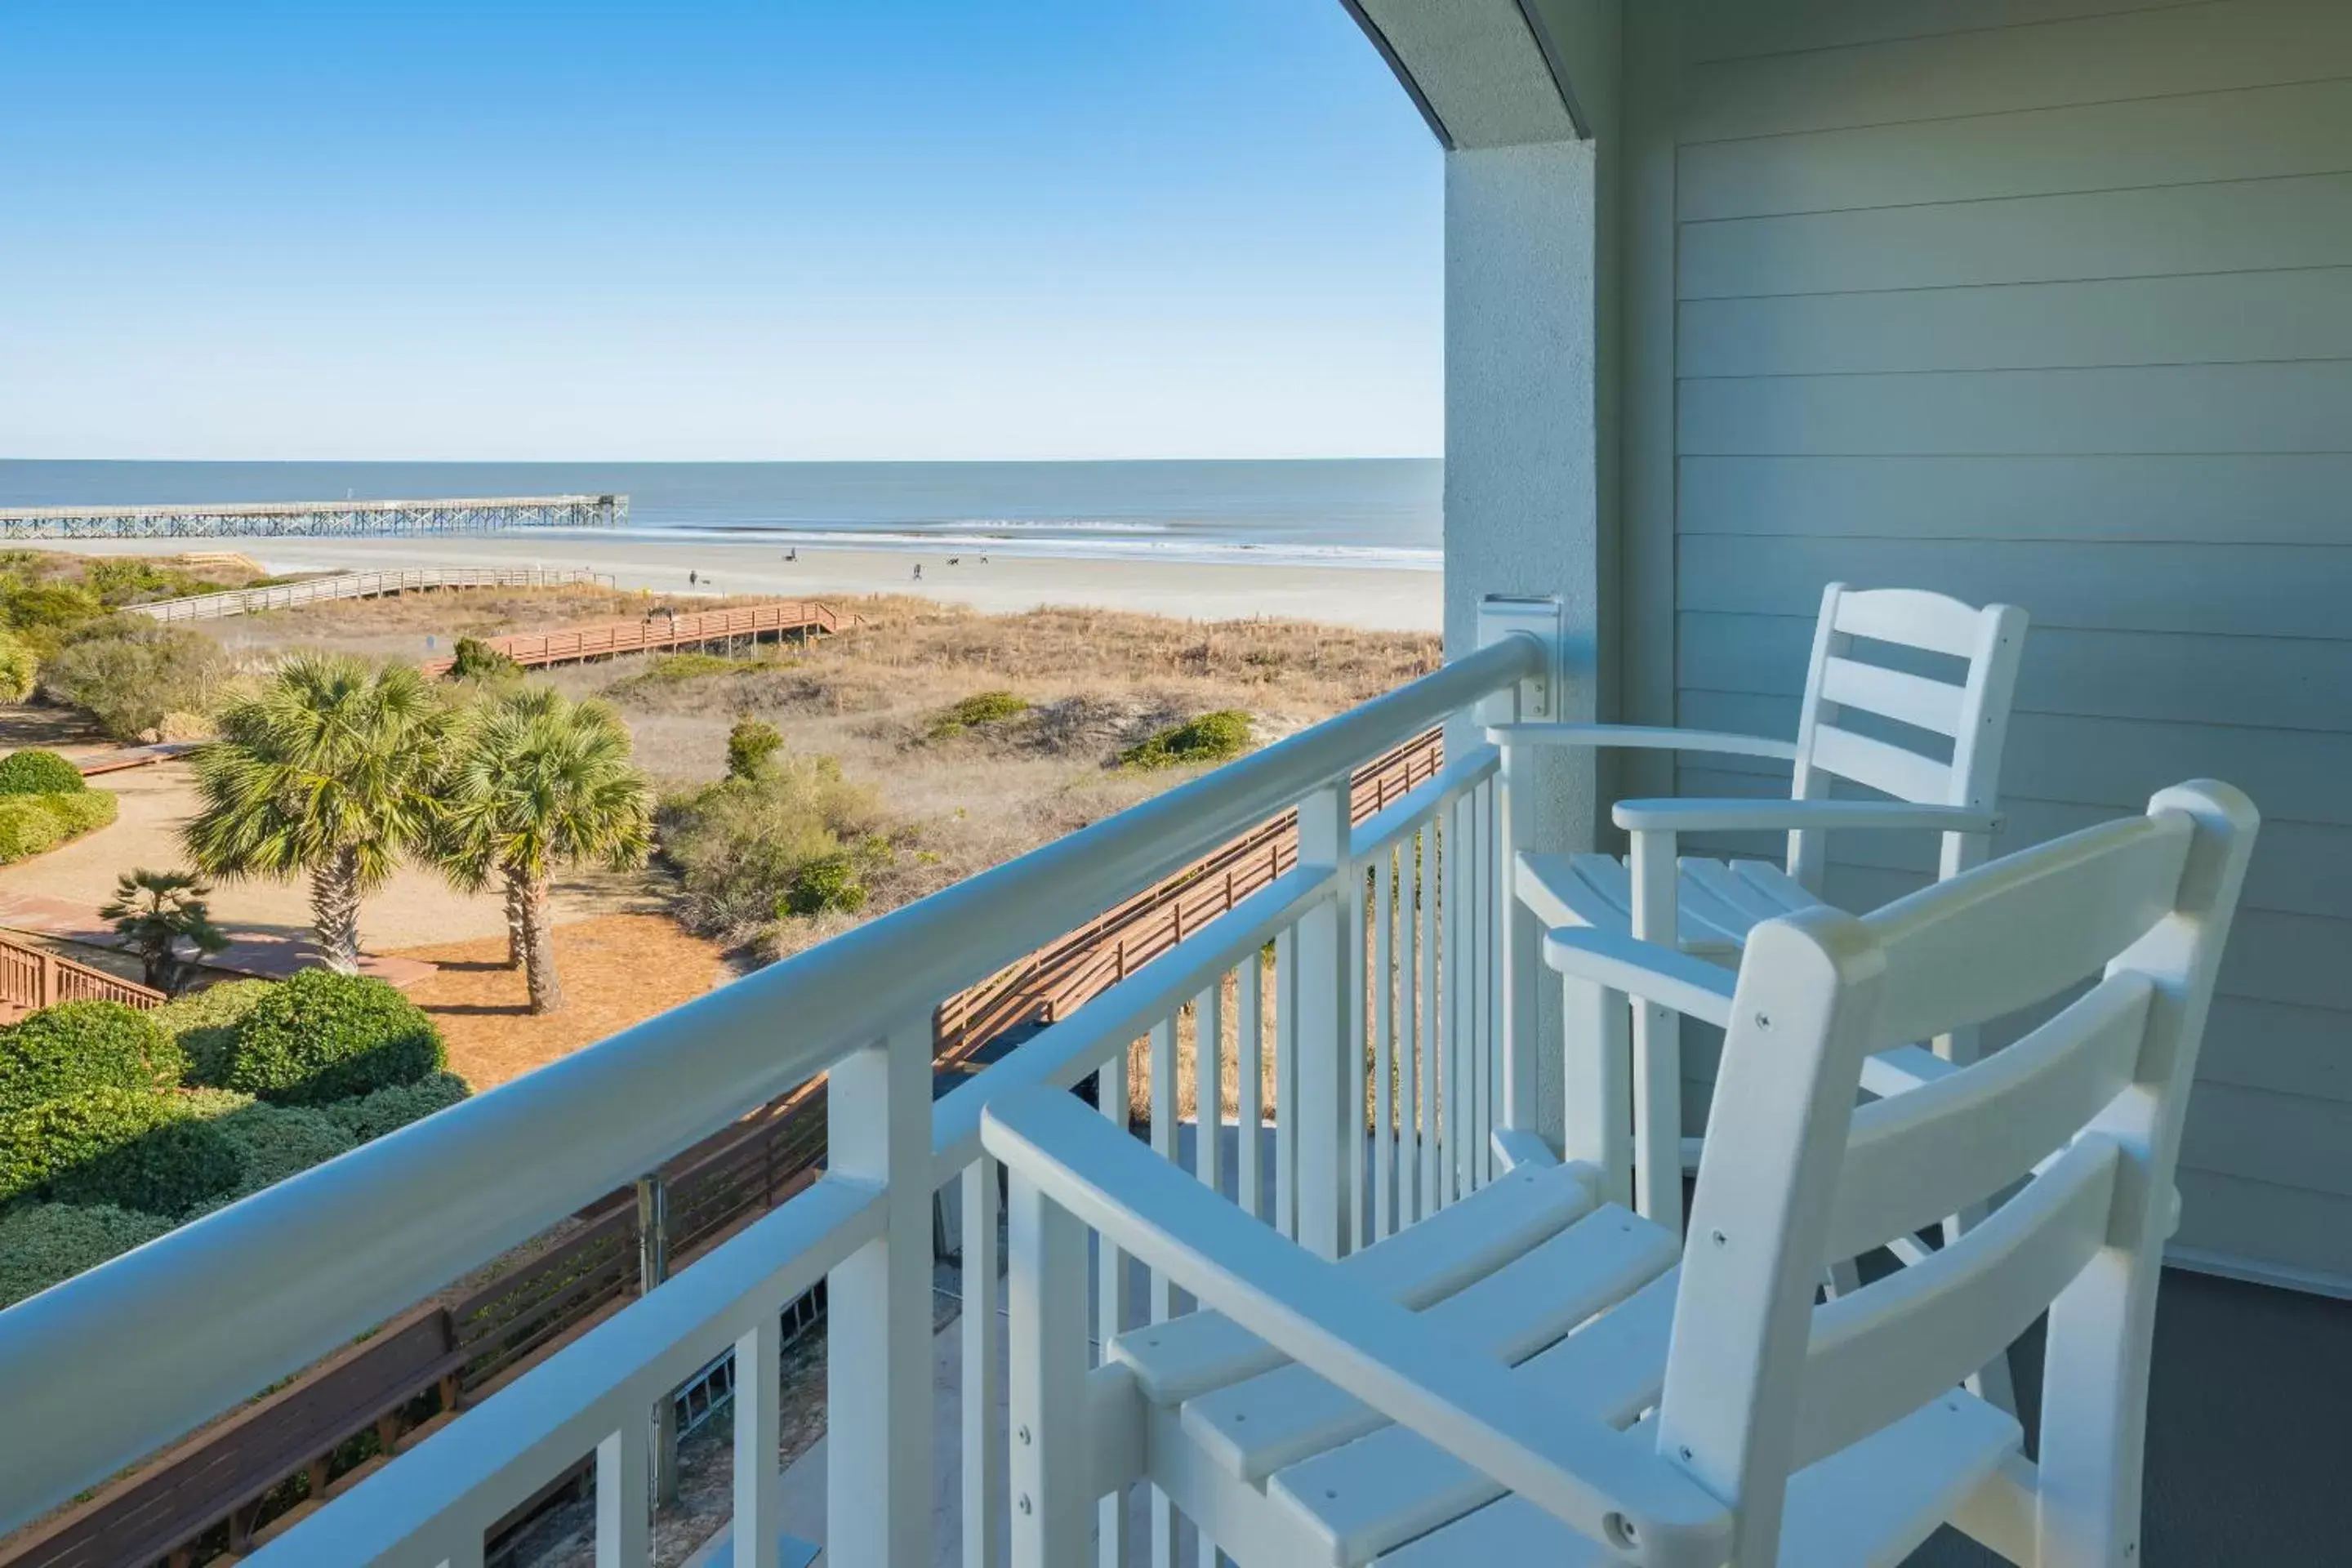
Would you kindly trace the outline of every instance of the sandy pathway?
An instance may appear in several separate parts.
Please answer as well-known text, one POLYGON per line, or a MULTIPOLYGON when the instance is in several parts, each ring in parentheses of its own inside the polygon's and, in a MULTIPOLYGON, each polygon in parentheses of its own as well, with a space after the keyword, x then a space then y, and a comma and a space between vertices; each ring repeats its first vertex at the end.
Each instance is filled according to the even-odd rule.
MULTIPOLYGON (((91 786, 111 790, 121 803, 116 824, 0 871, 0 888, 58 899, 94 909, 110 897, 120 873, 140 868, 168 869, 186 867, 176 829, 195 806, 191 771, 184 763, 170 763, 101 776, 91 786)), ((434 872, 404 868, 385 889, 366 900, 362 915, 362 944, 378 952, 504 934, 502 902, 495 894, 463 895, 434 872)), ((215 921, 233 932, 295 936, 309 928, 306 884, 249 880, 217 884, 212 901, 215 921)), ((560 923, 625 912, 655 912, 663 907, 658 888, 643 877, 591 874, 558 881, 553 913, 560 923)))

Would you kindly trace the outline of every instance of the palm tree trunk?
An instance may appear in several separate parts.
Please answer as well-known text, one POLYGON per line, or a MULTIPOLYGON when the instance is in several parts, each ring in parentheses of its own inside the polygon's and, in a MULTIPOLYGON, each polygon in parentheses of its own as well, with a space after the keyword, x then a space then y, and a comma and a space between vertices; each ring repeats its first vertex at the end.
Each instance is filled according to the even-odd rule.
POLYGON ((344 848, 311 872, 310 902, 316 940, 325 966, 338 973, 358 973, 360 891, 359 883, 359 852, 354 848, 344 848))
POLYGON ((522 918, 524 967, 530 996, 530 1011, 536 1016, 561 1010, 563 997, 553 951, 548 903, 549 887, 545 880, 534 881, 517 877, 509 879, 509 888, 520 889, 520 903, 522 918))
POLYGON ((509 969, 523 967, 527 964, 528 934, 528 914, 525 902, 525 887, 520 879, 509 878, 505 880, 503 889, 509 950, 507 964, 509 969))

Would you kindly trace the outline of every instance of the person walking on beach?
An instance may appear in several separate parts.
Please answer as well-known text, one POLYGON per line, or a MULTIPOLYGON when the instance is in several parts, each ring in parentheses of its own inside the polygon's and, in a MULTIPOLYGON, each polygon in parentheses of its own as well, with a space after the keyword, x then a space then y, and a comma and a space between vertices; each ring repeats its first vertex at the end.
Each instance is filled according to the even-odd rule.
POLYGON ((920 562, 913 565, 912 577, 914 581, 920 581, 922 576, 922 567, 920 562))
POLYGON ((689 571, 689 586, 697 585, 698 579, 698 574, 694 571, 689 571))

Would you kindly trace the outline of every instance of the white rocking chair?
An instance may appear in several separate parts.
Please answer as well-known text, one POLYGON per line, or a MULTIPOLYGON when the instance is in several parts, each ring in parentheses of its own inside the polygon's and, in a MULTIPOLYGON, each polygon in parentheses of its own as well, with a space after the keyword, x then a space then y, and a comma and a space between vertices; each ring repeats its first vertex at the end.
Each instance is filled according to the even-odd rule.
MULTIPOLYGON (((1585 746, 1757 756, 1794 762, 1791 799, 1641 799, 1619 803, 1612 816, 1631 836, 1631 855, 1519 853, 1514 862, 1515 921, 1548 929, 1576 925, 1637 937, 1730 964, 1758 922, 1822 905, 1828 832, 1851 828, 1940 833, 1940 878, 1980 863, 1998 821, 1993 808, 2028 616, 2013 605, 1972 606, 1938 594, 1900 589, 1858 591, 1832 583, 1823 591, 1794 743, 1738 734, 1597 724, 1514 724, 1491 727, 1487 738, 1506 747, 1585 746), (1677 858, 1679 834, 1787 830, 1786 870, 1761 860, 1677 858), (1856 638, 1966 660, 1958 684, 1863 660, 1856 638), (1949 761, 1849 728, 1848 712, 1872 715, 1951 740, 1949 761), (1830 799, 1838 779, 1876 790, 1889 800, 1830 799)), ((1568 1152, 1608 1172, 1607 1194, 1673 1230, 1681 1223, 1684 1173, 1696 1162, 1683 1138, 1680 1020, 1654 1004, 1629 1009, 1623 995, 1571 986, 1567 1027, 1608 1064, 1601 1093, 1568 1106, 1568 1152)), ((1964 1037, 1938 1042, 1938 1055, 1971 1060, 1973 1043, 1964 1037)))
POLYGON ((1014 1568, 1092 1568, 1098 1498, 1149 1480, 1241 1566, 1642 1563, 1663 1568, 1885 1568, 1948 1521, 2019 1565, 2117 1568, 2137 1562, 2145 1388, 2162 1243, 2178 1221, 2173 1173, 2199 1045, 2257 817, 2230 786, 2199 782, 2158 795, 2147 815, 2091 829, 1963 874, 1863 919, 1815 909, 1757 927, 1738 975, 1662 949, 1652 966, 1600 933, 1556 933, 1556 966, 1727 1026, 1727 1041, 1688 1240, 1595 1196, 1602 1174, 1589 1165, 1522 1165, 1458 1205, 1334 1265, 1300 1250, 1062 1092, 1009 1093, 987 1110, 983 1142, 1011 1170, 1011 1511, 1014 1568), (1199 1296, 1202 1311, 1118 1336, 1088 1369, 1088 1228, 1199 1296), (1982 1225, 1886 1279, 1816 1307, 1821 1264, 1917 1231, 2023 1176, 2025 1184, 1982 1225), (2050 1312, 2038 1466, 2022 1458, 2017 1420, 1957 1384, 2045 1310, 2050 1312), (2016 1044, 1963 1068, 1906 1044, 2015 1012, 2095 977, 2091 988, 2016 1044), (1884 1098, 1856 1110, 1867 1062, 1884 1098))

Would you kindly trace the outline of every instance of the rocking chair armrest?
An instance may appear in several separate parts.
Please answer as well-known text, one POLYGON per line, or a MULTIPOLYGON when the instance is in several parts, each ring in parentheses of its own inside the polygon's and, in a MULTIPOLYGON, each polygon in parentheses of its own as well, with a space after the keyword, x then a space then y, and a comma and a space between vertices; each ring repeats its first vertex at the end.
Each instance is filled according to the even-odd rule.
POLYGON ((1558 973, 1653 1003, 1718 1027, 1728 1024, 1737 973, 1663 945, 1597 928, 1560 927, 1547 932, 1544 944, 1545 963, 1558 973))
POLYGON ((1797 752, 1793 742, 1736 733, 1654 727, 1590 723, 1517 722, 1490 726, 1485 731, 1488 743, 1664 750, 1748 755, 1793 762, 1797 752))
POLYGON ((1622 801, 1612 809, 1615 825, 1630 831, 1708 832, 1743 830, 1877 828, 1921 829, 1943 832, 1991 833, 2001 821, 1997 812, 1962 806, 1889 801, 1869 801, 1711 798, 1655 798, 1622 801))
POLYGON ((1406 1309, 1358 1289, 1338 1270, 1255 1219, 1063 1092, 1032 1089, 999 1096, 983 1112, 982 1143, 1013 1173, 1016 1224, 1031 1194, 1057 1206, 1270 1344, 1629 1562, 1662 1568, 1718 1568, 1729 1552, 1731 1517, 1721 1501, 1639 1438, 1530 1395, 1504 1367, 1434 1334, 1406 1309))

